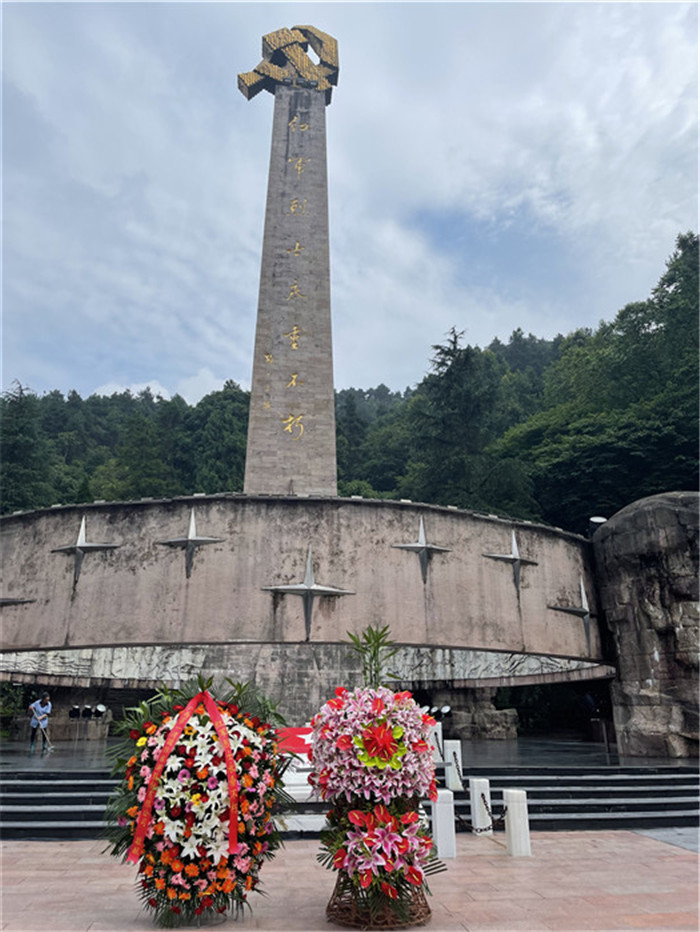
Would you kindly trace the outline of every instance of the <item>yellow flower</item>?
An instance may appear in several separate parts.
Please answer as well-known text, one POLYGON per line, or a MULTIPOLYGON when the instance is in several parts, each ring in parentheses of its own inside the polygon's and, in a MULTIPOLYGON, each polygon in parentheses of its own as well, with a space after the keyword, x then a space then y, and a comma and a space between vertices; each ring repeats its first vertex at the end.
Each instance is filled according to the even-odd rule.
POLYGON ((141 736, 137 741, 136 743, 137 747, 141 747, 146 744, 147 740, 147 736, 141 736))

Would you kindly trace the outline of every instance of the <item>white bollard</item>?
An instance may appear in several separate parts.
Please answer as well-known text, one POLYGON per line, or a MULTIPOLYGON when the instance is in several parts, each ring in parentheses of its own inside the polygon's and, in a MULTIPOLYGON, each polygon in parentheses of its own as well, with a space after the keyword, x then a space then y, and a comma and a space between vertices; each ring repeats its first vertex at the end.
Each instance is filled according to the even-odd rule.
POLYGON ((531 856, 529 823, 526 790, 506 789, 503 791, 504 805, 507 809, 505 818, 506 844, 508 854, 512 856, 531 856))
POLYGON ((478 834, 488 836, 493 835, 492 820, 487 809, 491 811, 490 783, 488 779, 482 778, 469 778, 469 790, 472 829, 479 829, 478 834), (482 794, 486 801, 485 806, 482 794))
POLYGON ((433 762, 437 763, 443 760, 443 747, 442 726, 442 722, 436 722, 436 723, 431 730, 430 741, 433 746, 433 762))
POLYGON ((445 768, 445 784, 447 789, 454 791, 459 791, 464 789, 460 775, 462 771, 462 762, 461 741, 457 740, 447 739, 444 742, 445 768))
POLYGON ((438 858, 456 858, 456 837, 454 811, 454 800, 453 793, 449 790, 439 788, 437 802, 432 803, 432 832, 437 851, 438 858))

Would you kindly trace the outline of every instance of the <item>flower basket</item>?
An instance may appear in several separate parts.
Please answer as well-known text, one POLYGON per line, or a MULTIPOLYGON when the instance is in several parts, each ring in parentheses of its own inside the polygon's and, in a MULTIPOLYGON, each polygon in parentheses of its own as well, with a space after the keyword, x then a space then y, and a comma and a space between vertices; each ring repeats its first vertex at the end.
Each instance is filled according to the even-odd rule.
POLYGON ((334 924, 345 927, 372 930, 402 929, 426 924, 430 920, 431 912, 423 888, 414 887, 410 892, 410 900, 402 921, 399 917, 395 905, 389 902, 382 903, 373 913, 370 903, 362 901, 352 883, 344 872, 340 872, 337 877, 334 891, 327 906, 326 913, 327 919, 334 924))
POLYGON ((122 728, 126 735, 116 753, 116 768, 123 778, 108 806, 107 834, 112 844, 111 853, 137 865, 139 894, 159 926, 208 925, 232 912, 236 917, 247 902, 248 893, 258 888, 260 868, 281 844, 272 815, 273 808, 283 794, 275 728, 240 706, 247 688, 238 686, 237 700, 216 700, 206 688, 173 693, 163 691, 152 701, 131 710, 122 728))
POLYGON ((432 839, 420 821, 418 809, 421 797, 437 798, 430 732, 435 720, 422 713, 409 692, 397 692, 382 687, 356 689, 353 693, 340 688, 313 719, 312 758, 314 769, 310 779, 317 795, 333 804, 321 838, 322 850, 318 860, 338 872, 335 888, 327 908, 327 918, 338 925, 366 929, 393 929, 425 924, 431 916, 426 897, 428 875, 446 868, 436 858, 432 839))

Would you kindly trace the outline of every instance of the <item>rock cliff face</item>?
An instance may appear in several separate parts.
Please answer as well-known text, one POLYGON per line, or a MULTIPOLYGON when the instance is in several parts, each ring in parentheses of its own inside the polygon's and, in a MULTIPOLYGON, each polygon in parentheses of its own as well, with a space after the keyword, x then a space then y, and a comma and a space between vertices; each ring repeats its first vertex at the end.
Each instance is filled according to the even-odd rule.
POLYGON ((619 752, 629 756, 698 757, 699 614, 698 609, 698 493, 670 492, 640 500, 619 511, 595 533, 593 540, 601 604, 609 631, 615 641, 619 675, 611 688, 619 752))

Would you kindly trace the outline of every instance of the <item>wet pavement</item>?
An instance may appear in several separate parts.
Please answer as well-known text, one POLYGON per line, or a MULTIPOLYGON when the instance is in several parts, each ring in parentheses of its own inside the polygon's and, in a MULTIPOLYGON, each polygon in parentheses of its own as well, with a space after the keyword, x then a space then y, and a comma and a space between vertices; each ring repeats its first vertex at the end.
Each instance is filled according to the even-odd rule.
MULTIPOLYGON (((500 767, 653 767, 671 768, 693 764, 697 767, 697 761, 649 758, 623 758, 618 756, 613 744, 609 750, 601 743, 561 738, 520 737, 513 740, 462 740, 463 771, 468 774, 469 768, 500 767)), ((110 768, 107 752, 114 740, 90 741, 76 740, 55 743, 54 750, 46 754, 41 753, 38 739, 35 754, 30 756, 27 743, 14 741, 0 741, 0 770, 52 771, 57 769, 76 770, 102 770, 110 768)))

